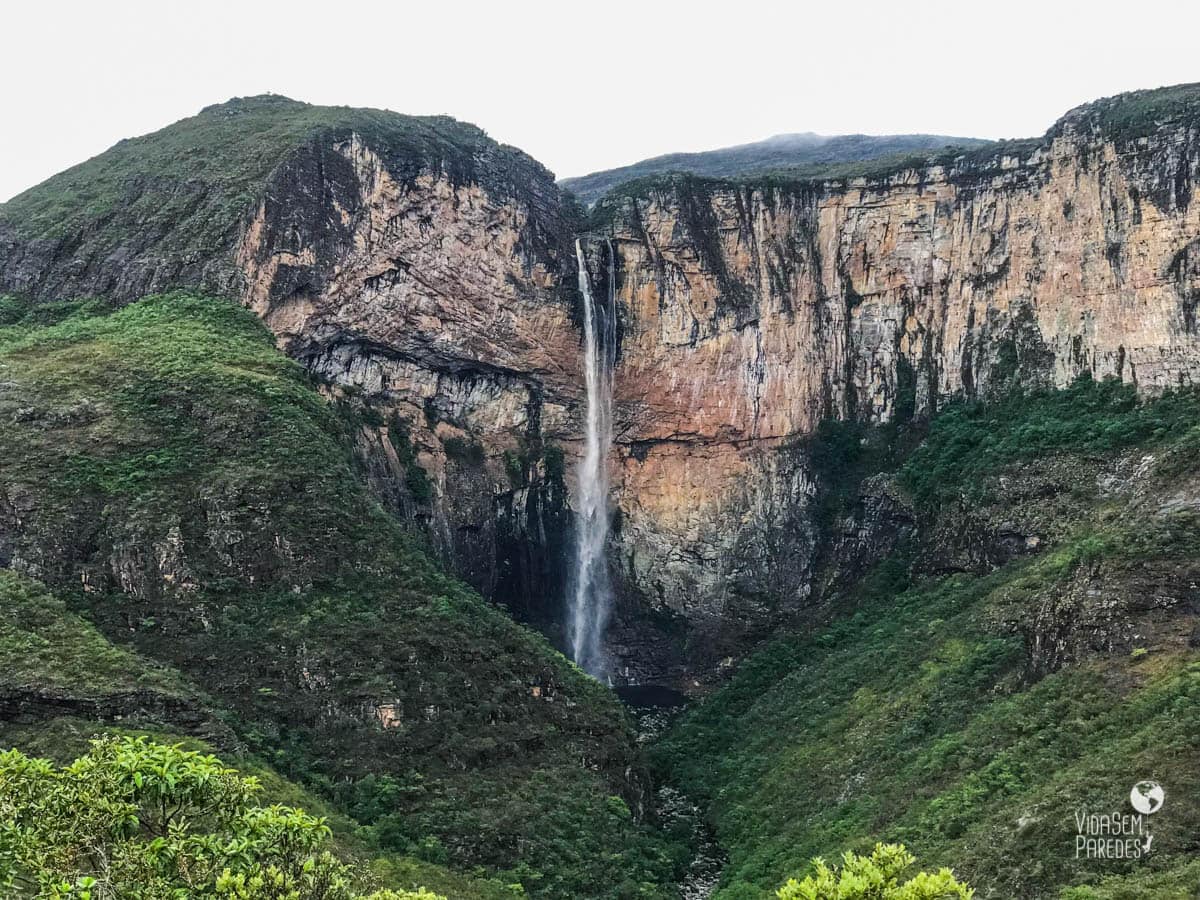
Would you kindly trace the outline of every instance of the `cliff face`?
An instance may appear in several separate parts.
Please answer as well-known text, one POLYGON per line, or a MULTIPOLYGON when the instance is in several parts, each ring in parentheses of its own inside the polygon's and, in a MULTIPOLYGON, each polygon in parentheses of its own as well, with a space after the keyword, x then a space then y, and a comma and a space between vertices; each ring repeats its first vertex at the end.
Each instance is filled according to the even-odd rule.
POLYGON ((569 522, 559 443, 573 439, 580 386, 578 333, 572 323, 572 296, 561 292, 571 239, 550 175, 528 159, 513 185, 488 185, 427 168, 405 177, 360 135, 352 134, 294 155, 276 170, 235 251, 244 282, 242 299, 273 329, 281 346, 339 393, 362 398, 372 412, 360 437, 360 453, 377 493, 399 514, 423 524, 441 555, 474 586, 540 620, 553 618, 562 595, 569 522))
MULTIPOLYGON (((769 179, 739 183, 673 177, 616 191, 594 211, 587 251, 598 293, 614 278, 621 325, 615 397, 613 568, 620 595, 612 642, 634 678, 680 676, 690 668, 710 668, 819 595, 838 575, 818 571, 825 550, 814 511, 820 492, 807 438, 825 418, 881 422, 929 414, 951 395, 982 396, 1016 382, 1064 385, 1081 373, 1116 376, 1150 393, 1200 377, 1196 308, 1200 301, 1200 127, 1193 87, 1093 105, 1068 115, 1041 141, 992 147, 835 181, 769 179), (598 242, 614 242, 614 272, 598 242)), ((197 285, 235 296, 258 313, 290 354, 363 413, 357 449, 367 478, 394 512, 425 527, 439 553, 479 589, 542 624, 557 620, 566 586, 571 468, 579 447, 583 379, 572 236, 582 226, 541 165, 461 123, 256 99, 219 106, 163 132, 124 144, 0 208, 0 288, 44 299, 97 292, 123 301, 171 284, 197 285), (203 168, 193 162, 197 146, 212 148, 203 168)), ((870 496, 832 544, 848 566, 863 565, 908 521, 890 497, 870 496)))
POLYGON ((562 442, 573 439, 579 395, 579 338, 572 320, 574 289, 571 207, 563 204, 549 172, 518 150, 498 145, 474 127, 443 118, 415 118, 377 111, 314 107, 277 97, 256 97, 221 104, 152 135, 127 141, 0 207, 0 290, 47 302, 75 296, 101 296, 122 303, 171 286, 194 287, 234 297, 255 310, 275 332, 281 346, 323 381, 328 392, 362 408, 359 457, 372 485, 394 512, 426 529, 439 554, 478 589, 539 620, 555 617, 562 594, 569 529, 562 442))
POLYGON ((944 164, 845 182, 733 185, 682 178, 609 199, 601 207, 616 244, 623 338, 617 376, 621 524, 615 555, 627 588, 651 606, 676 612, 696 626, 688 656, 714 661, 731 635, 762 627, 810 598, 816 542, 810 505, 817 488, 802 440, 826 417, 881 422, 930 412, 951 396, 984 396, 1013 382, 1065 385, 1082 373, 1119 378, 1151 393, 1200 379, 1196 308, 1200 295, 1200 205, 1195 198, 1200 137, 1195 121, 1173 122, 1144 135, 1112 136, 1087 109, 1066 118, 1041 145, 965 156, 944 164))

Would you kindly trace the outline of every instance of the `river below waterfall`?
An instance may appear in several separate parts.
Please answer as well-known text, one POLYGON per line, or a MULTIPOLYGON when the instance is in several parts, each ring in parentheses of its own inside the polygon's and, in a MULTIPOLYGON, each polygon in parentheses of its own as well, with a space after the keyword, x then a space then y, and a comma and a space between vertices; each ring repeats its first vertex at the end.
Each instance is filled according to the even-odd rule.
MULTIPOLYGON (((703 810, 682 791, 670 784, 657 787, 653 803, 655 812, 666 828, 685 821, 692 832, 692 843, 696 851, 680 886, 681 900, 708 900, 715 893, 726 859, 713 830, 706 821, 703 810)), ((615 687, 614 691, 630 711, 635 720, 638 743, 644 745, 656 740, 684 710, 688 698, 673 689, 656 685, 624 685, 615 687)))

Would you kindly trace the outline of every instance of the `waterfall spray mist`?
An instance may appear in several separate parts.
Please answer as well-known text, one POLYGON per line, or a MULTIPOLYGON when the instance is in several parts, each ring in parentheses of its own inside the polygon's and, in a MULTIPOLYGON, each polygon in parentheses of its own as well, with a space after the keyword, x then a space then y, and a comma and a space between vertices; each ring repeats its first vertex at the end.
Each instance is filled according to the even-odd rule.
POLYGON ((600 308, 595 304, 581 241, 576 240, 575 247, 579 271, 579 287, 584 303, 584 371, 586 390, 586 424, 584 452, 577 469, 578 494, 575 513, 576 561, 569 611, 569 635, 571 655, 579 666, 599 679, 608 675, 607 659, 603 646, 603 634, 610 614, 611 594, 605 551, 609 527, 608 493, 609 487, 608 457, 612 441, 612 382, 616 345, 614 275, 615 257, 611 241, 608 245, 609 270, 607 303, 600 308))

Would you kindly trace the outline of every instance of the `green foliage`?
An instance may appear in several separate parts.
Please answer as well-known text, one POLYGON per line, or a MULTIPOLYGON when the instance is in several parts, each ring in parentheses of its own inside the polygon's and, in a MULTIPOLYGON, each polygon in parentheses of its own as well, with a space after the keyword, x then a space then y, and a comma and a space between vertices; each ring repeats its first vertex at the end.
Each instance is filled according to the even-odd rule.
MULTIPOLYGON (((431 562, 420 544, 371 498, 355 472, 349 427, 251 313, 221 300, 178 293, 148 299, 113 312, 79 309, 49 327, 21 322, 0 332, 0 491, 18 490, 33 506, 12 539, 66 603, 19 599, 60 619, 33 619, 10 639, 13 659, 29 667, 27 680, 122 685, 118 652, 126 654, 132 680, 170 668, 205 689, 211 703, 253 752, 286 775, 361 816, 375 846, 526 882, 531 895, 601 897, 632 878, 652 896, 673 878, 681 854, 644 823, 611 815, 609 797, 631 791, 636 752, 625 715, 607 690, 431 562), (345 789, 374 775, 374 801, 345 789), (79 661, 96 647, 96 672, 79 661), (104 636, 121 651, 88 640, 104 636)), ((404 447, 403 431, 389 427, 393 441, 404 447)))
POLYGON ((1065 888, 1059 896, 1059 900, 1195 900, 1200 884, 1200 859, 1190 863, 1162 870, 1156 869, 1152 863, 1146 864, 1150 871, 1144 871, 1131 875, 1120 875, 1104 877, 1093 885, 1065 888))
POLYGON ((1189 390, 1174 391, 1140 403, 1134 387, 1112 379, 1096 382, 1086 375, 1064 390, 1038 390, 1027 393, 1014 393, 991 402, 956 402, 939 412, 924 443, 909 456, 899 473, 900 480, 920 506, 934 506, 958 497, 978 500, 974 493, 988 475, 1016 462, 1062 452, 1094 457, 1132 446, 1170 446, 1183 441, 1195 442, 1200 414, 1200 396, 1189 390))
POLYGON ((1028 158, 1036 150, 1043 149, 1069 125, 1126 143, 1154 133, 1164 125, 1192 121, 1200 117, 1200 84, 1186 84, 1152 90, 1131 92, 1099 100, 1068 113, 1042 137, 988 142, 971 139, 919 135, 874 137, 844 136, 823 147, 790 147, 766 142, 702 153, 666 155, 621 168, 563 180, 563 186, 594 206, 589 227, 602 229, 631 200, 644 200, 657 193, 679 192, 680 187, 704 183, 708 189, 735 190, 746 185, 769 195, 772 191, 804 192, 821 183, 866 179, 878 182, 907 171, 921 171, 936 167, 949 167, 984 178, 998 173, 1005 158, 1028 158))
POLYGON ((8 570, 0 569, 0 608, 5 612, 0 619, 0 685, 7 687, 20 686, 76 690, 91 695, 119 690, 152 689, 175 695, 184 694, 188 688, 175 672, 110 643, 93 625, 70 611, 62 600, 54 597, 40 584, 8 570))
POLYGON ((898 135, 882 136, 848 135, 825 137, 813 135, 789 135, 751 144, 697 153, 678 153, 641 161, 628 166, 563 180, 561 185, 587 203, 594 202, 616 187, 633 181, 676 173, 683 173, 712 178, 733 178, 750 176, 767 171, 792 170, 820 171, 898 156, 912 156, 950 146, 962 148, 984 145, 980 140, 933 135, 898 135))
POLYGON ((561 447, 550 445, 543 448, 543 458, 545 465, 547 479, 550 483, 561 485, 565 476, 565 459, 564 452, 561 447))
POLYGON ((22 318, 25 312, 25 305, 12 295, 0 294, 0 328, 8 327, 14 325, 22 318))
POLYGON ((559 447, 539 443, 531 446, 523 444, 519 450, 505 450, 502 457, 506 475, 512 488, 517 489, 525 485, 528 472, 536 470, 540 461, 544 477, 544 484, 560 496, 565 494, 565 466, 563 450, 559 447))
POLYGON ((4 329, 25 329, 47 327, 75 318, 86 318, 105 314, 114 310, 114 304, 101 298, 58 300, 34 303, 10 295, 0 296, 0 339, 9 334, 19 334, 19 331, 8 332, 4 329))
MULTIPOLYGON (((151 900, 180 898, 250 900, 352 900, 352 871, 323 848, 331 833, 324 820, 285 806, 259 807, 251 802, 261 789, 257 781, 224 766, 214 757, 133 737, 94 740, 89 753, 62 769, 14 750, 0 755, 0 885, 28 896, 70 898, 136 897, 151 900)), ((433 894, 388 891, 371 895, 376 900, 408 900, 433 894)))
POLYGON ((599 231, 608 228, 614 221, 627 214, 630 204, 660 196, 675 200, 719 192, 755 191, 769 204, 779 194, 802 198, 817 196, 825 183, 863 179, 880 182, 907 172, 924 173, 934 167, 950 168, 983 179, 1000 173, 1006 159, 1026 157, 1046 146, 1046 138, 988 142, 964 146, 962 142, 926 152, 899 152, 866 159, 758 170, 724 176, 695 174, 685 169, 642 175, 615 183, 596 201, 590 213, 588 228, 599 231))
POLYGON ((322 135, 331 142, 355 133, 396 155, 396 170, 415 177, 423 166, 459 181, 482 179, 497 191, 511 190, 512 169, 542 170, 516 150, 497 146, 477 127, 442 116, 412 117, 381 110, 313 106, 276 95, 233 99, 146 136, 121 141, 107 151, 44 182, 0 206, 0 218, 24 238, 56 238, 71 234, 86 235, 88 251, 98 255, 121 246, 133 234, 156 234, 159 254, 178 256, 183 264, 225 253, 272 172, 295 149, 314 146, 322 135))
MULTIPOLYGON (((370 832, 336 808, 331 802, 280 776, 278 772, 253 757, 222 753, 222 759, 245 777, 254 778, 262 788, 253 798, 259 806, 281 805, 301 809, 325 821, 332 833, 330 851, 353 868, 355 888, 365 893, 384 884, 415 891, 420 884, 453 900, 512 900, 513 889, 499 880, 474 877, 410 857, 382 852, 372 844, 370 832)), ((66 717, 22 725, 6 722, 0 730, 0 746, 19 749, 28 756, 42 756, 64 766, 79 756, 86 755, 97 732, 110 739, 143 739, 206 755, 213 754, 213 747, 203 740, 158 728, 135 728, 66 717)))
POLYGON ((475 467, 483 466, 485 459, 484 447, 477 442, 458 437, 450 437, 444 441, 443 445, 448 458, 465 465, 475 467))
POLYGON ((831 527, 835 517, 844 514, 847 508, 857 500, 862 480, 869 475, 892 467, 908 439, 898 424, 890 424, 882 427, 865 425, 854 421, 825 419, 820 423, 816 432, 806 443, 810 463, 821 487, 819 519, 823 527, 831 527))
POLYGON ((411 442, 411 429, 408 421, 394 414, 388 423, 388 435, 399 460, 405 468, 405 484, 414 500, 419 503, 429 503, 433 497, 433 484, 426 471, 418 462, 416 451, 411 442))
MULTIPOLYGON (((1178 859, 1187 834, 1200 825, 1200 756, 1194 698, 1200 695, 1200 663, 1175 657, 1115 695, 1101 668, 1082 666, 1057 671, 1033 685, 1023 684, 1021 645, 1010 635, 994 633, 990 612, 1014 585, 1053 594, 1071 572, 1024 563, 982 579, 960 576, 913 586, 897 595, 862 596, 858 612, 810 636, 779 639, 744 662, 733 680, 684 717, 655 751, 657 764, 694 796, 706 798, 730 859, 720 897, 763 897, 781 873, 840 846, 865 847, 879 839, 902 840, 925 858, 966 872, 973 882, 1003 896, 1045 895, 1056 887, 1096 874, 1096 868, 1073 859, 1071 815, 1077 809, 1114 808, 1123 802, 1132 773, 1150 772, 1173 788, 1168 830, 1157 848, 1165 859, 1178 859), (1015 825, 1024 816, 1037 823, 1028 835, 1015 825), (1035 867, 1013 862, 1031 853, 1037 860, 1035 867)), ((1102 667, 1110 672, 1121 665, 1110 659, 1102 667)))
POLYGON ((525 464, 525 460, 522 455, 510 450, 505 450, 503 456, 503 460, 506 474, 509 480, 509 484, 514 488, 520 487, 524 480, 525 464))
MULTIPOLYGON (((1041 555, 1017 560, 989 574, 913 579, 906 561, 927 548, 922 543, 879 565, 839 604, 843 614, 810 632, 778 637, 744 661, 730 681, 682 716, 652 751, 659 771, 705 802, 729 858, 718 900, 768 897, 785 873, 842 848, 864 853, 880 839, 901 842, 935 865, 952 865, 988 896, 1053 896, 1070 886, 1070 898, 1186 897, 1200 888, 1188 838, 1200 827, 1199 660, 1179 637, 1164 637, 1147 652, 1104 654, 1055 671, 1031 672, 1029 648, 1058 640, 1057 629, 1095 602, 1079 588, 1094 576, 1133 596, 1161 572, 1188 579, 1200 530, 1194 513, 1156 513, 1122 508, 1088 515, 1041 555), (1155 818, 1155 855, 1148 861, 1075 859, 1075 811, 1123 809, 1131 782, 1146 776, 1166 784, 1173 803, 1155 818)), ((901 465, 901 479, 923 505, 934 506, 956 496, 970 501, 980 482, 1037 455, 1056 454, 1109 458, 1127 448, 1151 448, 1157 460, 1139 484, 1170 495, 1176 478, 1189 485, 1197 467, 1196 395, 1181 391, 1141 402, 1121 384, 1082 381, 1068 389, 1000 399, 995 406, 957 405, 932 424, 928 440, 901 465)), ((897 449, 849 425, 827 426, 814 455, 833 492, 880 467, 898 466, 897 449)), ((1178 632, 1189 635, 1193 622, 1182 609, 1178 632)))
POLYGON ((900 844, 877 844, 869 856, 861 856, 849 851, 844 854, 842 867, 831 867, 818 857, 811 862, 815 871, 800 881, 791 878, 777 893, 779 900, 956 900, 971 900, 975 892, 955 878, 951 870, 944 868, 935 873, 921 872, 901 884, 900 879, 905 870, 913 865, 915 858, 900 844))
POLYGON ((1165 124, 1191 121, 1200 116, 1200 84, 1190 83, 1148 90, 1134 91, 1095 101, 1073 111, 1063 118, 1052 130, 1052 134, 1060 132, 1067 124, 1091 126, 1107 137, 1126 142, 1152 134, 1165 124))

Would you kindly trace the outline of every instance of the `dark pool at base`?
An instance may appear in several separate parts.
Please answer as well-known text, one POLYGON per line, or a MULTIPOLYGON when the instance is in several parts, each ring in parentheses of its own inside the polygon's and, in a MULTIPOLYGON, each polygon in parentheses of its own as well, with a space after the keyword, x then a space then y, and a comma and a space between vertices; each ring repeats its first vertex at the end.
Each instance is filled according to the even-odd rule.
POLYGON ((684 706, 688 701, 687 697, 680 692, 666 686, 649 684, 647 685, 620 685, 613 688, 619 699, 628 706, 636 708, 650 708, 673 709, 684 706))

